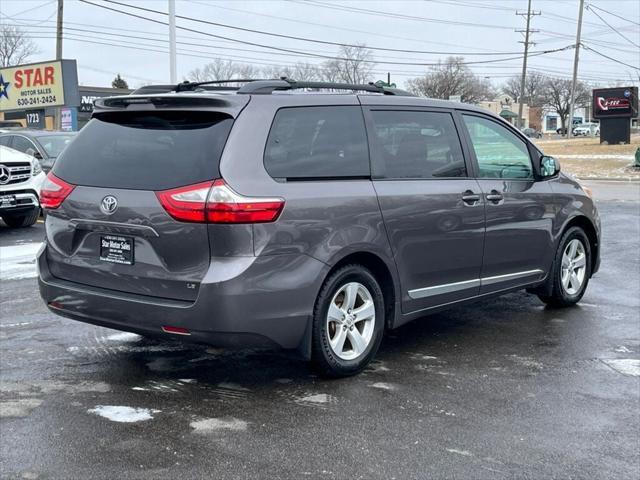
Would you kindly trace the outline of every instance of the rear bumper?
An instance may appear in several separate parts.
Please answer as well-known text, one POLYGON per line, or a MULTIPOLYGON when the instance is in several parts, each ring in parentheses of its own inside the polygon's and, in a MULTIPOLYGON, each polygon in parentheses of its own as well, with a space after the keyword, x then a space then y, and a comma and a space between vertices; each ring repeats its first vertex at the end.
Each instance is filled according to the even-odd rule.
POLYGON ((53 277, 47 263, 46 246, 38 254, 39 286, 41 296, 51 311, 62 316, 88 323, 151 336, 161 336, 227 347, 275 347, 289 349, 300 348, 306 341, 315 300, 327 268, 325 264, 305 255, 285 255, 258 257, 236 257, 212 259, 210 268, 201 285, 197 299, 193 302, 171 300, 92 287, 53 277), (163 325, 187 329, 191 335, 177 335, 163 332, 163 325))

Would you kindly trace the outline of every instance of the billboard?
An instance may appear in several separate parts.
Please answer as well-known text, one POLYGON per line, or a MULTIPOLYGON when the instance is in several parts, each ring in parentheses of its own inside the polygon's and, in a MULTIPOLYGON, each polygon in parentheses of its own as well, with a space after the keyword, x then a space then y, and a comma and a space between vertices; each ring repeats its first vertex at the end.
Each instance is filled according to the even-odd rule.
POLYGON ((612 118, 634 118, 638 116, 638 87, 615 87, 617 88, 593 89, 593 118, 597 119, 612 118))
POLYGON ((72 60, 60 60, 56 61, 14 66, 0 69, 0 112, 17 110, 34 109, 67 105, 76 106, 79 102, 76 62, 72 60))

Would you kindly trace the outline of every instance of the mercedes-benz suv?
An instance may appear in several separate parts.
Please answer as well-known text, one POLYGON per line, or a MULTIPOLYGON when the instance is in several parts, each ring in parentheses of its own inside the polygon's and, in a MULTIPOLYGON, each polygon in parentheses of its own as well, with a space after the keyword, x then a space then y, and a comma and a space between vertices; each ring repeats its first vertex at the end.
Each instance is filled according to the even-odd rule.
POLYGON ((594 202, 578 183, 560 172, 558 161, 545 155, 518 130, 491 113, 470 105, 421 98, 373 85, 330 84, 281 80, 247 81, 238 89, 222 82, 147 88, 130 95, 97 100, 93 117, 58 159, 42 190, 42 204, 46 211, 46 242, 38 257, 40 293, 51 311, 76 320, 146 335, 174 337, 222 346, 266 346, 297 350, 327 375, 340 376, 359 373, 377 352, 385 332, 438 309, 525 288, 552 306, 564 307, 578 303, 599 264, 600 224, 594 202))

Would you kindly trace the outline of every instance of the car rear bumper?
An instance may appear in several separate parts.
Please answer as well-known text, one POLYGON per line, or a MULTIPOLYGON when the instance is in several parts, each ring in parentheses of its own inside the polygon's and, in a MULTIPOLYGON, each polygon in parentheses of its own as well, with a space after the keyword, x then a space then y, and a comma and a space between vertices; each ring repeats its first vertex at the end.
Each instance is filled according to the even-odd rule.
POLYGON ((305 342, 316 297, 327 268, 325 264, 306 255, 284 255, 257 257, 236 257, 212 259, 210 268, 200 287, 198 297, 194 302, 174 300, 98 288, 56 278, 49 271, 46 246, 38 254, 39 284, 41 296, 51 311, 65 317, 110 328, 152 336, 162 336, 226 347, 276 347, 288 349, 299 348, 305 342), (176 327, 188 330, 188 336, 164 332, 162 326, 176 327))

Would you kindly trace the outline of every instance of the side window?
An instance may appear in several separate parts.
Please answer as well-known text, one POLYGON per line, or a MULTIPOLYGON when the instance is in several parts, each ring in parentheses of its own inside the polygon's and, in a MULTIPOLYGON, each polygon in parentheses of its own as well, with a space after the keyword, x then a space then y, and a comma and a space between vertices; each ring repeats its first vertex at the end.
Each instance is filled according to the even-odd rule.
POLYGON ((8 147, 11 139, 11 136, 3 136, 5 137, 0 137, 0 145, 8 147))
POLYGON ((361 109, 357 106, 332 106, 330 107, 297 107, 280 109, 276 115, 267 140, 264 162, 267 173, 276 178, 299 179, 349 177, 369 177, 370 172, 367 141, 361 109))
POLYGON ((12 148, 21 152, 26 153, 32 155, 37 151, 35 147, 31 141, 23 137, 19 136, 14 136, 13 141, 12 148))
POLYGON ((479 178, 510 178, 514 179, 525 178, 533 178, 533 172, 529 152, 526 144, 523 140, 503 126, 493 121, 481 117, 469 115, 463 115, 464 121, 470 136, 479 166, 479 178))
POLYGON ((371 115, 373 120, 375 137, 373 141, 376 146, 372 154, 374 161, 374 175, 378 178, 417 179, 465 177, 467 174, 459 138, 451 114, 443 112, 372 110, 371 115))

